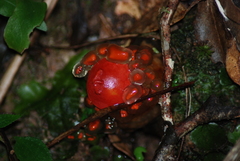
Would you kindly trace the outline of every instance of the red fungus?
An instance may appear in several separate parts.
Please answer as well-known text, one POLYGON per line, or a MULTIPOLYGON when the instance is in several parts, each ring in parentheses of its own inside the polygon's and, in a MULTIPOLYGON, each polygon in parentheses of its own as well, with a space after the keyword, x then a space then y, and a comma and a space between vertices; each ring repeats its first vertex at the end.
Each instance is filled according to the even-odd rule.
POLYGON ((122 95, 125 88, 130 85, 130 82, 129 77, 130 71, 127 64, 121 64, 110 62, 104 58, 99 61, 99 62, 95 64, 91 70, 89 72, 87 83, 87 91, 89 99, 90 99, 95 106, 101 109, 105 108, 112 105, 122 103, 123 101, 122 95))
MULTIPOLYGON (((73 75, 76 77, 83 77, 88 74, 87 83, 87 90, 88 96, 85 103, 89 106, 96 106, 95 110, 99 110, 113 105, 122 103, 131 104, 137 101, 141 97, 151 93, 153 93, 163 88, 163 67, 161 61, 157 56, 154 56, 151 48, 143 46, 132 46, 125 48, 112 44, 101 44, 94 50, 85 55, 79 63, 74 66, 73 71, 73 75)), ((126 109, 122 109, 109 115, 122 123, 126 123, 132 120, 133 117, 143 113, 148 110, 158 102, 157 96, 141 102, 134 104, 126 109)), ((98 122, 93 122, 89 124, 89 132, 97 128, 98 122)), ((106 124, 106 128, 110 129, 111 125, 106 124)), ((87 138, 91 140, 92 138, 87 138)))

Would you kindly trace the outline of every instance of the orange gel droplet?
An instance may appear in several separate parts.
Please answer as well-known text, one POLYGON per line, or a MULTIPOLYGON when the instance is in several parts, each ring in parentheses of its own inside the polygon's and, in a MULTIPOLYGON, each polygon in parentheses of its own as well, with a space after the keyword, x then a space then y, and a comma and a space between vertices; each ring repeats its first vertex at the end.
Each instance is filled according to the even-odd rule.
POLYGON ((68 135, 67 138, 72 140, 72 139, 76 138, 72 135, 68 135))
POLYGON ((138 110, 142 104, 140 101, 139 103, 137 103, 131 106, 131 109, 134 110, 138 110))
POLYGON ((85 65, 80 62, 81 63, 77 63, 74 67, 72 71, 72 72, 75 77, 79 77, 80 78, 86 76, 88 72, 92 67, 91 65, 85 65))
POLYGON ((133 85, 128 86, 124 91, 123 95, 123 99, 126 104, 130 104, 135 102, 140 96, 141 98, 142 92, 142 88, 141 86, 132 84, 133 85))
POLYGON ((128 115, 127 111, 123 110, 121 110, 120 113, 121 117, 127 117, 128 115))
POLYGON ((91 51, 85 55, 81 62, 86 65, 94 65, 99 59, 95 52, 96 51, 91 51))
POLYGON ((140 69, 134 69, 130 74, 130 81, 133 83, 138 85, 142 85, 145 81, 145 77, 146 77, 144 72, 140 69))
POLYGON ((137 73, 133 76, 133 80, 136 81, 138 81, 142 79, 142 78, 141 74, 137 73))
POLYGON ((147 99, 148 101, 152 101, 153 99, 153 97, 147 99))
POLYGON ((155 78, 155 74, 152 72, 146 72, 147 77, 152 80, 155 78))
POLYGON ((78 135, 78 139, 81 139, 85 136, 84 135, 81 131, 78 135))
POLYGON ((151 64, 152 62, 153 57, 153 53, 152 49, 148 47, 144 47, 143 49, 136 53, 136 59, 140 59, 144 61, 142 62, 145 64, 151 64))
POLYGON ((88 141, 92 141, 96 140, 96 136, 92 136, 87 138, 88 141))
POLYGON ((108 52, 107 59, 110 61, 118 63, 125 63, 131 60, 132 56, 132 51, 130 49, 121 47, 114 44, 111 44, 108 48, 108 52))
POLYGON ((163 85, 162 81, 158 79, 154 79, 152 82, 151 88, 155 91, 158 91, 162 90, 163 86, 163 85))
POLYGON ((83 68, 82 66, 77 66, 75 70, 75 74, 77 74, 77 75, 81 73, 83 68))
POLYGON ((104 43, 106 44, 102 44, 98 46, 97 50, 99 55, 102 57, 106 56, 108 51, 107 49, 109 45, 110 44, 104 43))
POLYGON ((100 128, 101 121, 100 120, 96 120, 94 121, 89 123, 88 127, 90 131, 94 131, 100 128))

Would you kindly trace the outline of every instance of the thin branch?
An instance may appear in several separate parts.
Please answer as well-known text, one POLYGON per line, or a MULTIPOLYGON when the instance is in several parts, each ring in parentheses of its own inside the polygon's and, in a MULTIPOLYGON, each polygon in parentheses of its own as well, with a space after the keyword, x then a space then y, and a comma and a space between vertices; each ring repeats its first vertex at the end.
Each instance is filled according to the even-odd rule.
POLYGON ((49 148, 51 147, 62 140, 69 135, 73 133, 78 131, 79 129, 85 125, 86 125, 95 120, 101 118, 106 115, 114 111, 122 109, 132 105, 138 102, 140 102, 144 100, 152 97, 159 96, 165 93, 175 91, 186 88, 187 87, 191 86, 195 83, 193 82, 188 82, 181 85, 173 87, 171 87, 167 89, 151 94, 145 96, 138 99, 135 103, 131 104, 126 104, 124 103, 113 106, 108 107, 98 111, 94 114, 89 117, 69 130, 61 134, 55 138, 51 141, 47 143, 47 145, 49 148))
POLYGON ((96 44, 102 43, 113 40, 124 39, 134 38, 140 35, 138 34, 124 34, 126 35, 121 35, 105 38, 96 40, 96 41, 87 42, 82 44, 70 46, 63 45, 55 46, 57 45, 48 46, 44 46, 48 48, 64 49, 77 49, 88 46, 96 44))
POLYGON ((15 154, 10 142, 3 129, 0 129, 0 135, 6 148, 8 157, 9 159, 9 161, 18 161, 18 160, 15 154))
POLYGON ((26 54, 21 55, 23 56, 19 55, 16 55, 13 59, 11 63, 6 71, 3 76, 0 83, 0 104, 1 104, 11 84, 20 66, 25 58, 26 54))
MULTIPOLYGON (((167 7, 164 9, 159 9, 163 12, 159 13, 161 14, 159 22, 160 31, 161 43, 163 57, 165 69, 165 87, 168 88, 171 86, 173 69, 174 65, 174 61, 172 60, 170 48, 170 36, 171 38, 170 26, 171 20, 179 2, 179 0, 169 0, 167 7)), ((171 94, 170 93, 166 93, 162 98, 161 103, 163 119, 172 123, 173 124, 171 108, 170 101, 171 103, 170 98, 171 94)))

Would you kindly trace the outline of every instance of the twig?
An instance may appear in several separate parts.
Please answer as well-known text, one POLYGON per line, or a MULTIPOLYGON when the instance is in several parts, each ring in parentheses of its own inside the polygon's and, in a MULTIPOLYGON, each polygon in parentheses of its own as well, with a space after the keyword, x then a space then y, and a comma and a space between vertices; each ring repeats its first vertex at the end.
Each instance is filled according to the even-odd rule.
MULTIPOLYGON (((165 69, 165 87, 168 88, 171 86, 172 79, 172 75, 174 64, 174 63, 171 57, 170 46, 170 35, 171 37, 170 28, 170 24, 171 20, 179 2, 179 0, 169 0, 167 7, 162 11, 160 20, 159 21, 160 32, 161 42, 162 51, 165 69)), ((172 123, 173 125, 172 115, 171 111, 170 98, 171 94, 170 93, 166 93, 162 98, 161 103, 163 119, 172 123)))
POLYGON ((49 46, 44 46, 48 48, 64 49, 77 49, 88 46, 95 44, 103 43, 104 42, 114 40, 123 39, 134 38, 140 35, 138 34, 126 34, 124 35, 120 35, 106 38, 95 40, 97 41, 93 41, 77 45, 69 46, 63 45, 65 46, 61 45, 55 46, 57 45, 49 46))
POLYGON ((108 107, 98 111, 96 113, 84 120, 80 123, 75 126, 69 130, 61 134, 55 138, 51 141, 47 143, 47 145, 49 148, 51 147, 62 140, 69 135, 77 131, 82 127, 97 119, 101 118, 106 115, 114 111, 125 108, 134 104, 138 102, 140 102, 144 100, 152 97, 159 96, 165 93, 174 91, 186 88, 187 87, 191 86, 195 83, 193 82, 188 82, 181 85, 173 87, 171 87, 167 89, 151 94, 145 96, 138 99, 135 103, 131 104, 124 104, 124 103, 113 106, 108 107))
POLYGON ((4 130, 0 129, 0 135, 6 148, 8 157, 9 159, 9 161, 18 161, 18 160, 15 154, 10 142, 5 133, 4 130))
POLYGON ((4 74, 0 83, 0 104, 1 104, 11 84, 18 70, 26 55, 26 54, 21 55, 23 56, 19 55, 16 55, 13 59, 11 63, 8 68, 4 74))

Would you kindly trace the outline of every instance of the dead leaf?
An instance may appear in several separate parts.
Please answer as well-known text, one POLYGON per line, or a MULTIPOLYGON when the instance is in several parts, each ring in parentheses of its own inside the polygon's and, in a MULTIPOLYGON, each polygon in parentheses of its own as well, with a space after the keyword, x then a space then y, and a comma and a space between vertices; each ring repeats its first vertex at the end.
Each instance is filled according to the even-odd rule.
POLYGON ((122 152, 128 156, 133 160, 135 160, 130 144, 122 142, 121 143, 121 139, 116 135, 110 134, 108 136, 110 141, 113 145, 114 147, 118 149, 118 150, 122 152))
POLYGON ((119 0, 118 2, 117 0, 117 4, 115 10, 116 15, 121 16, 122 14, 126 14, 130 15, 130 16, 135 18, 138 19, 141 17, 140 7, 139 6, 139 2, 136 0, 119 0))
POLYGON ((223 8, 223 11, 226 16, 231 20, 239 24, 240 24, 240 9, 236 6, 232 0, 217 0, 215 1, 219 1, 223 8))
MULTIPOLYGON (((141 19, 135 22, 131 29, 126 32, 129 33, 147 33, 151 32, 156 31, 159 29, 159 23, 157 18, 159 17, 159 11, 162 9, 166 8, 168 1, 166 0, 162 0, 150 9, 143 13, 141 19)), ((197 0, 192 3, 193 4, 188 5, 188 4, 184 2, 180 2, 173 16, 173 18, 171 22, 171 25, 173 25, 183 19, 190 9, 198 3, 200 2, 197 0)))
POLYGON ((229 46, 229 41, 231 38, 231 36, 227 30, 223 18, 215 4, 216 3, 212 0, 206 0, 208 1, 203 1, 199 2, 198 7, 198 11, 195 24, 196 37, 198 41, 207 42, 209 46, 211 46, 213 51, 214 51, 212 55, 212 59, 214 63, 220 62, 224 63, 225 61, 225 55, 226 51, 229 46))
POLYGON ((237 48, 236 46, 236 42, 237 41, 233 40, 233 45, 227 50, 226 63, 226 69, 230 77, 233 81, 239 85, 240 85, 240 53, 237 48))
MULTIPOLYGON (((234 37, 235 37, 237 45, 238 50, 240 50, 240 17, 240 8, 237 7, 232 0, 219 0, 219 2, 220 3, 217 3, 219 9, 222 13, 223 17, 225 17, 225 20, 226 26, 234 37), (222 11, 221 9, 222 7, 222 11)), ((218 2, 218 0, 216 0, 217 2, 218 2)))

